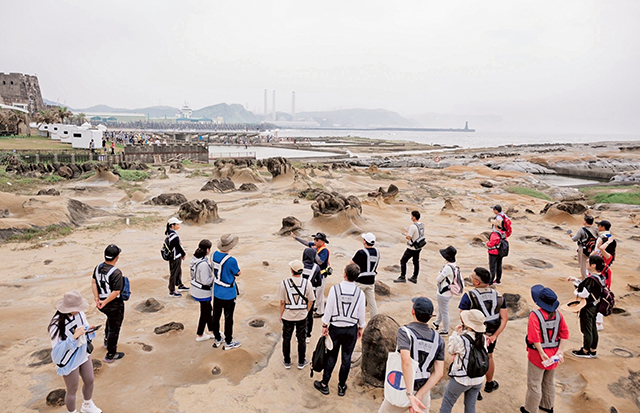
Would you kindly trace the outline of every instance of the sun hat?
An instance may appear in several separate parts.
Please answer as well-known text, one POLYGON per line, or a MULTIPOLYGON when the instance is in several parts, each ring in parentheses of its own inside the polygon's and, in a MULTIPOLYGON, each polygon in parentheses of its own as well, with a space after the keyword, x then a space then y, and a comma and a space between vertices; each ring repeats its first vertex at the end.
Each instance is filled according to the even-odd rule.
POLYGON ((168 221, 168 224, 171 225, 176 224, 180 224, 183 222, 179 220, 179 219, 175 217, 171 217, 168 221))
POLYGON ((221 236, 220 240, 217 244, 218 251, 219 250, 223 252, 226 252, 232 249, 238 243, 239 239, 239 237, 234 235, 229 234, 225 234, 221 236))
POLYGON ((534 302, 542 309, 548 312, 554 312, 558 308, 559 302, 556 295, 554 291, 539 284, 538 284, 531 287, 531 295, 534 302))
POLYGON ((565 311, 574 313, 578 313, 586 304, 586 300, 581 298, 576 297, 571 301, 567 303, 562 306, 562 310, 565 311))
POLYGON ((457 251, 455 247, 451 246, 446 247, 448 248, 438 250, 440 253, 445 260, 449 262, 455 262, 456 258, 457 251))
POLYGON ((376 238, 375 235, 369 232, 370 233, 364 233, 361 235, 364 240, 369 244, 372 245, 376 242, 376 238))
POLYGON ((325 234, 321 232, 316 233, 318 234, 313 235, 313 238, 314 240, 317 239, 321 240, 328 244, 329 242, 325 234))
POLYGON ((104 252, 104 257, 106 261, 111 261, 118 257, 121 252, 121 250, 118 246, 114 244, 109 244, 106 248, 104 252))
POLYGON ((303 263, 299 260, 294 260, 290 262, 289 263, 289 267, 295 272, 293 273, 298 273, 302 272, 304 268, 303 263))
POLYGON ((66 314, 73 312, 83 311, 87 309, 89 305, 87 300, 83 298, 78 290, 72 290, 65 293, 63 299, 59 301, 56 305, 56 309, 61 313, 66 314))
POLYGON ((427 316, 432 316, 434 308, 432 302, 429 298, 423 297, 416 297, 412 298, 413 308, 416 314, 421 314, 427 316))
POLYGON ((492 209, 498 211, 500 214, 502 211, 502 206, 497 204, 493 206, 492 209))
POLYGON ((474 331, 479 333, 483 333, 486 331, 486 327, 484 323, 486 319, 485 315, 480 311, 476 309, 470 310, 465 310, 460 313, 460 316, 465 326, 470 328, 474 331))

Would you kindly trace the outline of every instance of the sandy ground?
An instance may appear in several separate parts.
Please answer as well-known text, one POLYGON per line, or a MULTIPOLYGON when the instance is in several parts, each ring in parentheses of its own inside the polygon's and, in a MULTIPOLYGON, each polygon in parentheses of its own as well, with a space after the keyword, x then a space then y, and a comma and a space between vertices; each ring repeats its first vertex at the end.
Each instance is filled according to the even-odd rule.
MULTIPOLYGON (((42 222, 60 218, 62 199, 73 198, 103 210, 108 215, 91 219, 70 235, 61 239, 1 244, 0 293, 0 396, 3 412, 64 411, 45 405, 45 397, 51 390, 65 387, 52 364, 31 367, 34 352, 50 348, 46 327, 63 292, 76 288, 90 300, 90 276, 106 245, 114 242, 123 249, 118 266, 131 280, 133 295, 128 303, 118 349, 126 353, 124 360, 104 366, 97 371, 94 401, 106 412, 199 412, 223 407, 229 411, 265 412, 338 411, 376 412, 383 398, 382 390, 362 383, 359 365, 352 367, 347 397, 337 397, 337 369, 331 383, 331 395, 323 396, 313 388, 308 368, 285 370, 281 364, 281 329, 275 295, 279 282, 288 275, 287 262, 301 256, 302 246, 289 237, 276 235, 283 217, 292 215, 304 222, 303 236, 323 231, 329 235, 332 265, 337 273, 328 279, 329 286, 340 281, 340 272, 361 245, 359 233, 367 230, 376 234, 381 257, 378 279, 391 285, 392 296, 378 299, 379 309, 402 324, 410 321, 410 297, 423 294, 435 300, 435 277, 444 262, 437 250, 452 244, 458 249, 458 262, 465 277, 477 266, 488 266, 486 249, 472 245, 474 238, 490 228, 491 206, 496 203, 515 208, 510 256, 506 258, 501 292, 520 293, 530 304, 529 286, 540 282, 554 289, 563 303, 570 300, 573 289, 563 280, 569 275, 578 276, 575 246, 565 233, 568 228, 578 231, 582 217, 565 214, 538 215, 547 201, 507 193, 500 187, 519 183, 527 176, 512 172, 497 172, 481 166, 456 167, 436 171, 418 168, 387 170, 393 179, 380 179, 363 168, 337 172, 316 171, 308 180, 327 189, 366 199, 366 193, 394 182, 401 192, 392 204, 364 203, 362 218, 313 219, 309 199, 294 203, 295 191, 307 185, 291 175, 258 184, 259 192, 222 194, 198 191, 208 178, 187 178, 185 174, 169 174, 169 180, 150 180, 142 185, 149 191, 131 199, 108 183, 99 180, 61 185, 61 197, 37 197, 51 204, 51 208, 25 209, 16 194, 0 194, 2 207, 18 211, 14 218, 42 222), (189 199, 213 198, 218 204, 221 222, 197 226, 183 225, 179 233, 189 257, 202 237, 216 241, 224 232, 238 235, 241 241, 232 252, 242 269, 235 319, 235 334, 243 347, 232 351, 211 348, 211 342, 195 342, 195 331, 199 313, 198 304, 186 293, 179 300, 167 297, 168 266, 159 255, 165 222, 178 208, 142 205, 141 201, 164 192, 181 192, 189 199), (413 209, 421 210, 429 242, 422 254, 419 284, 393 285, 397 273, 387 266, 397 265, 404 250, 402 231, 410 224, 409 213, 413 209), (134 307, 152 296, 166 306, 157 313, 140 313, 134 307), (183 323, 186 330, 156 336, 154 327, 173 321, 183 323), (527 235, 545 236, 561 245, 562 249, 521 239, 527 235), (542 259, 554 267, 542 270, 522 263, 526 258, 542 259), (442 211, 444 195, 456 199, 457 209, 442 211), (478 182, 491 178, 497 186, 483 189, 478 182), (252 328, 248 323, 256 318, 265 321, 264 327, 252 328), (220 367, 220 375, 211 375, 214 366, 220 367)), ((613 269, 613 289, 626 313, 607 317, 596 360, 581 360, 569 356, 556 375, 556 412, 607 411, 614 405, 619 413, 637 411, 638 381, 617 383, 640 369, 637 316, 640 309, 640 293, 630 293, 626 284, 636 283, 639 267, 635 255, 640 249, 628 208, 592 212, 598 217, 610 220, 619 243, 617 260, 613 269)), ((516 412, 523 403, 526 389, 526 319, 511 320, 499 340, 495 355, 500 389, 478 403, 478 412, 516 412)), ((580 348, 582 338, 576 316, 565 314, 572 335, 567 350, 580 348)), ((94 307, 86 312, 91 323, 104 324, 106 318, 94 307)), ((319 337, 320 321, 316 319, 311 348, 319 337)), ((97 345, 93 357, 102 360, 105 350, 97 345)), ((440 396, 434 395, 431 411, 439 409, 440 396)), ((183 280, 188 284, 188 265, 183 264, 183 280)), ((453 411, 463 412, 461 400, 453 411)), ((459 300, 452 300, 452 315, 459 300)), ((358 345, 354 359, 360 358, 358 345)))

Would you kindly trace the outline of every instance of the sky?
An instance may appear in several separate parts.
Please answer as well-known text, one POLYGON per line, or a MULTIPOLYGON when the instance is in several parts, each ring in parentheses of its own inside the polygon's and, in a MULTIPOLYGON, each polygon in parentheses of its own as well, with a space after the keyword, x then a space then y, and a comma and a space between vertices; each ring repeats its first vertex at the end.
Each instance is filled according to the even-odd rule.
POLYGON ((272 111, 272 90, 276 91, 276 110, 291 113, 291 92, 296 92, 296 112, 356 108, 387 109, 415 119, 429 113, 492 118, 493 127, 554 131, 636 133, 640 128, 640 3, 636 0, 597 1, 593 0, 531 1, 524 0, 444 1, 420 0, 391 1, 292 1, 103 0, 99 2, 76 0, 2 1, 3 40, 0 52, 0 71, 38 74, 43 97, 79 109, 102 103, 114 107, 136 108, 158 105, 180 106, 186 102, 194 109, 223 102, 241 104, 255 113, 264 113, 264 89, 268 90, 268 111, 272 111))

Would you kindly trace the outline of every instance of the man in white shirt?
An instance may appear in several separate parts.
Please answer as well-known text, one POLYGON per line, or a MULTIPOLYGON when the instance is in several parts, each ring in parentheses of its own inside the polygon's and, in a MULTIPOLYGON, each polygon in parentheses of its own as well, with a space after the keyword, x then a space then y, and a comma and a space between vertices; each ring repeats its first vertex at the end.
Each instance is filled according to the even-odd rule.
POLYGON ((413 276, 408 280, 416 285, 419 272, 419 261, 421 249, 426 245, 425 233, 423 223, 419 222, 421 215, 419 211, 415 210, 411 212, 412 224, 407 229, 404 234, 407 241, 407 247, 400 261, 401 269, 401 275, 393 281, 396 283, 406 283, 407 263, 411 258, 413 265, 413 276))
POLYGON ((327 361, 321 381, 314 381, 314 387, 323 394, 328 395, 329 391, 328 384, 337 361, 338 353, 342 347, 338 386, 338 396, 344 396, 347 388, 346 381, 348 377, 351 365, 351 357, 357 341, 361 337, 365 323, 365 294, 356 286, 355 281, 359 275, 359 266, 355 264, 350 264, 345 267, 344 274, 344 281, 332 287, 329 292, 326 303, 325 312, 322 318, 322 336, 329 335, 333 343, 333 349, 327 353, 327 361))

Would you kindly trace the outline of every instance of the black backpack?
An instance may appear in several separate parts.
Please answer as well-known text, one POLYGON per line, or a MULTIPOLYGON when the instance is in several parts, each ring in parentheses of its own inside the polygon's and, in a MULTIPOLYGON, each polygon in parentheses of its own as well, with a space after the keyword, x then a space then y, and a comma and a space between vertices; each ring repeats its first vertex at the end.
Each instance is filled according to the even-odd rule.
POLYGON ((325 337, 321 336, 317 343, 316 347, 313 353, 311 361, 310 377, 314 377, 313 376, 314 371, 319 373, 323 371, 326 365, 327 359, 327 355, 328 351, 326 347, 325 341, 325 337))
POLYGON ((498 232, 500 236, 500 241, 497 247, 498 254, 500 257, 504 257, 508 256, 509 252, 509 243, 504 233, 498 231, 498 232))
POLYGON ((582 249, 582 253, 588 258, 595 248, 597 239, 591 231, 586 228, 588 227, 584 227, 583 229, 587 234, 587 239, 581 242, 582 249))
POLYGON ((163 260, 168 261, 172 260, 174 256, 174 254, 173 250, 169 247, 171 240, 171 235, 170 235, 165 238, 163 245, 160 252, 163 259, 163 260))
POLYGON ((479 349, 475 347, 472 337, 467 334, 461 335, 468 340, 470 344, 470 351, 468 363, 467 368, 467 376, 470 378, 474 378, 481 377, 485 376, 489 368, 489 356, 486 348, 483 346, 479 349))

